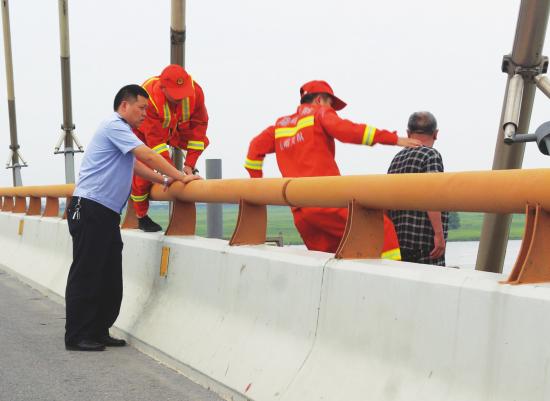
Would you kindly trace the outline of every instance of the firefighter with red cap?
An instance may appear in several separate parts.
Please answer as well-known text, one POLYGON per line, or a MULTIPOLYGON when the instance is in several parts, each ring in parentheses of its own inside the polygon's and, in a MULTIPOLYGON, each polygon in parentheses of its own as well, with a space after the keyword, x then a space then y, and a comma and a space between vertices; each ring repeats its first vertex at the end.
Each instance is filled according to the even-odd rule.
MULTIPOLYGON (((329 84, 324 81, 310 81, 300 88, 301 103, 296 113, 278 118, 275 123, 267 128, 251 141, 245 165, 251 177, 256 178, 262 177, 262 166, 266 154, 275 153, 278 166, 283 177, 339 176, 340 172, 335 160, 335 139, 347 143, 371 146, 378 143, 408 147, 421 146, 418 140, 398 136, 396 132, 391 132, 366 124, 359 124, 340 118, 335 111, 343 109, 347 104, 335 96, 329 84)), ((344 232, 348 211, 343 208, 302 208, 292 207, 295 225, 308 249, 335 253, 344 232)), ((400 251, 394 226, 388 217, 384 215, 384 243, 381 258, 400 260, 400 251)))
MULTIPOLYGON (((193 174, 197 172, 195 165, 199 157, 209 143, 206 133, 208 122, 208 116, 204 101, 204 94, 202 89, 180 65, 171 64, 166 67, 160 75, 148 79, 142 86, 149 95, 146 119, 134 130, 135 134, 149 147, 172 163, 169 151, 169 145, 186 151, 186 155, 183 170, 187 174, 193 174)), ((133 178, 131 195, 138 220, 140 229, 149 232, 161 231, 161 226, 151 220, 147 214, 149 206, 148 197, 152 183, 136 175, 133 178)))

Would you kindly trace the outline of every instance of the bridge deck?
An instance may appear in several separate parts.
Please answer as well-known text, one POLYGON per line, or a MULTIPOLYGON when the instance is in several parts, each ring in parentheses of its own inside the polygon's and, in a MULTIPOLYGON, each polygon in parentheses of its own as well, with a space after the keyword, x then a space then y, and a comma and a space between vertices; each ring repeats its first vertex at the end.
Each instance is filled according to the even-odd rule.
POLYGON ((0 399, 16 401, 23 400, 81 400, 133 400, 222 401, 218 396, 129 346, 116 349, 110 348, 103 352, 70 352, 65 350, 63 341, 64 325, 64 308, 0 269, 0 399))

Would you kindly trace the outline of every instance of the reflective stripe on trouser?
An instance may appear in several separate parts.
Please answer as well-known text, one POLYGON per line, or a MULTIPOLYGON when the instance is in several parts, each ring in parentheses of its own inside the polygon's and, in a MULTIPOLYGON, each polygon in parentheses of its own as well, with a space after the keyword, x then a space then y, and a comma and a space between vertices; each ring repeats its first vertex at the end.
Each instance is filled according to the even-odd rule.
POLYGON ((134 202, 134 207, 137 217, 141 218, 147 214, 149 206, 149 201, 148 197, 152 184, 151 182, 144 179, 134 174, 132 182, 132 187, 131 198, 134 202))
POLYGON ((142 202, 148 199, 149 193, 142 195, 131 194, 130 197, 134 202, 142 202))
MULTIPOLYGON (((140 177, 134 174, 132 181, 131 197, 134 201, 134 207, 137 217, 142 217, 147 215, 149 207, 149 201, 148 197, 152 184, 151 182, 140 177)), ((163 151, 159 154, 167 161, 173 165, 173 163, 167 151, 163 151)), ((161 144, 156 147, 163 145, 167 147, 167 144, 161 144)))
MULTIPOLYGON (((343 235, 347 218, 348 212, 346 208, 296 208, 293 211, 295 225, 299 232, 307 248, 313 250, 335 253, 343 235)), ((384 242, 381 257, 387 259, 400 260, 400 255, 396 255, 399 251, 397 236, 392 221, 384 214, 384 242)))
POLYGON ((395 260, 400 261, 401 259, 401 257, 400 248, 396 248, 383 252, 382 251, 381 258, 384 259, 395 260))
POLYGON ((384 213, 384 243, 381 258, 400 261, 401 259, 400 247, 394 225, 390 218, 384 213))

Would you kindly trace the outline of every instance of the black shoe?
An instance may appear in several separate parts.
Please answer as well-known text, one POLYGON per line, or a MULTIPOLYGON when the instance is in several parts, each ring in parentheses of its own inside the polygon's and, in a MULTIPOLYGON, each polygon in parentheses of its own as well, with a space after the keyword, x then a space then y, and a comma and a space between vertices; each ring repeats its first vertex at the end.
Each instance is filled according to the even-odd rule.
POLYGON ((109 335, 108 335, 98 338, 98 341, 108 347, 121 347, 126 345, 127 344, 125 340, 124 339, 120 339, 114 338, 109 335))
POLYGON ((158 224, 151 220, 148 215, 143 216, 145 217, 139 218, 138 219, 138 228, 146 232, 155 232, 162 231, 162 227, 158 224))
POLYGON ((73 344, 67 343, 65 345, 66 350, 73 351, 104 351, 106 346, 102 343, 91 340, 82 340, 78 342, 73 344))

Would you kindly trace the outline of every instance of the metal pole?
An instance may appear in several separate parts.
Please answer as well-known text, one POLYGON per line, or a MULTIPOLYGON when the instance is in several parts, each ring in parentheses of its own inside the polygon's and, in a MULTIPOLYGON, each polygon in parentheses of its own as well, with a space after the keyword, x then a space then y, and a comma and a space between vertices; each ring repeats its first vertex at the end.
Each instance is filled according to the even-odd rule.
POLYGON ((6 74, 8 105, 8 109, 10 132, 10 153, 11 165, 9 159, 6 168, 12 168, 13 182, 13 186, 22 186, 21 167, 26 166, 23 161, 23 166, 19 162, 19 146, 17 138, 16 111, 14 89, 14 82, 12 58, 11 41, 9 14, 9 7, 8 0, 2 0, 2 18, 3 24, 4 46, 6 74))
POLYGON ((55 153, 64 153, 65 157, 65 169, 66 183, 75 183, 74 158, 73 131, 75 127, 73 123, 72 112, 71 82, 70 65, 69 27, 68 26, 68 0, 58 0, 59 10, 60 47, 62 93, 63 121, 61 128, 64 133, 64 151, 55 150, 55 153))
MULTIPOLYGON (((223 239, 223 205, 220 203, 207 203, 207 238, 216 238, 223 239)), ((222 179, 222 159, 206 159, 206 179, 222 179)))
MULTIPOLYGON (((516 87, 510 83, 516 74, 520 74, 525 82, 521 98, 521 109, 516 132, 528 132, 535 91, 534 77, 540 74, 540 70, 545 58, 541 55, 544 41, 548 19, 550 0, 522 0, 520 7, 512 53, 504 58, 503 68, 508 74, 508 78, 494 156, 493 170, 521 168, 524 154, 525 144, 523 143, 508 145, 504 143, 504 125, 506 125, 507 104, 514 103, 507 101, 516 87)), ((502 272, 503 265, 508 239, 511 220, 511 214, 486 214, 484 218, 476 264, 476 269, 494 272, 502 272)))
MULTIPOLYGON (((171 18, 170 41, 171 45, 170 47, 171 51, 170 58, 171 64, 178 64, 185 68, 185 38, 186 34, 185 21, 185 0, 171 0, 171 18)), ((180 171, 183 167, 183 154, 181 150, 173 148, 173 159, 176 166, 180 171)))
POLYGON ((550 98, 550 79, 543 74, 541 74, 537 76, 536 75, 535 80, 536 86, 548 97, 550 98))
POLYGON ((525 84, 523 77, 519 74, 515 74, 509 81, 508 85, 508 89, 505 97, 506 101, 503 112, 502 123, 504 134, 504 140, 509 142, 517 131, 521 110, 524 86, 525 84))

